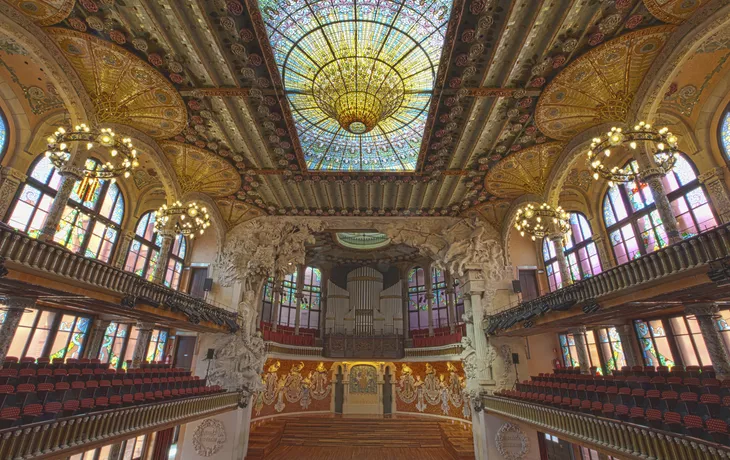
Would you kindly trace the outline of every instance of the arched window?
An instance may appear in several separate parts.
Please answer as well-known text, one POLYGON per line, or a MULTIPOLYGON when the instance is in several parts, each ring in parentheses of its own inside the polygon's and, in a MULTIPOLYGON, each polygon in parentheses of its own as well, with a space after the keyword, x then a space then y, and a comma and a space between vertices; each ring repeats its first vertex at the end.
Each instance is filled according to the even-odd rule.
POLYGON ((408 282, 408 295, 409 329, 414 330, 424 329, 428 328, 428 302, 426 296, 427 291, 425 273, 423 268, 417 267, 409 271, 408 282))
POLYGON ((432 268, 432 291, 434 298, 433 297, 432 309, 433 323, 434 327, 443 327, 449 325, 448 308, 447 295, 446 291, 447 285, 444 271, 437 268, 432 268))
POLYGON ((0 160, 2 160, 7 150, 8 142, 8 132, 9 128, 8 125, 7 120, 2 110, 0 110, 0 160))
MULTIPOLYGON (((54 241, 86 257, 98 259, 105 262, 109 261, 117 240, 124 212, 124 200, 117 184, 109 180, 84 180, 76 181, 54 237, 54 241)), ((56 169, 48 158, 41 156, 32 165, 26 182, 17 197, 8 221, 9 225, 30 235, 35 238, 43 226, 60 183, 60 177, 56 169)), ((101 162, 90 157, 85 164, 88 169, 101 168, 101 162)))
POLYGON ((175 239, 170 252, 164 283, 167 286, 177 290, 179 286, 181 274, 182 274, 186 252, 186 239, 182 234, 178 234, 175 239))
POLYGON ((319 269, 312 267, 306 267, 304 275, 304 279, 302 289, 303 296, 300 308, 300 328, 307 329, 319 329, 320 313, 321 279, 321 273, 319 269))
POLYGON ((130 245, 125 264, 125 270, 152 281, 153 280, 155 268, 158 262, 162 242, 162 238, 155 230, 156 213, 152 210, 142 215, 138 222, 134 238, 130 245))
POLYGON ((295 327, 296 309, 297 274, 296 269, 293 273, 285 276, 282 282, 282 291, 278 319, 278 325, 295 327))
POLYGON ((724 152, 726 158, 730 160, 730 104, 726 109, 721 121, 719 130, 720 144, 724 152))
MULTIPOLYGON (((605 223, 617 263, 622 264, 668 245, 668 239, 648 185, 644 183, 634 181, 626 184, 615 185, 609 188, 604 198, 603 211, 605 223)), ((697 178, 697 174, 692 164, 684 155, 680 155, 672 172, 664 176, 663 180, 665 189, 677 220, 680 233, 683 238, 691 237, 702 231, 716 226, 717 222, 703 189, 697 178)), ((636 171, 638 167, 636 161, 631 161, 625 166, 636 171)))
MULTIPOLYGON (((569 267, 572 280, 577 281, 594 276, 602 271, 601 265, 595 244, 592 239, 592 231, 589 223, 583 214, 571 211, 570 218, 571 232, 564 251, 569 267)), ((545 238, 543 244, 543 255, 551 291, 562 287, 562 282, 557 260, 557 256, 553 242, 545 238)))

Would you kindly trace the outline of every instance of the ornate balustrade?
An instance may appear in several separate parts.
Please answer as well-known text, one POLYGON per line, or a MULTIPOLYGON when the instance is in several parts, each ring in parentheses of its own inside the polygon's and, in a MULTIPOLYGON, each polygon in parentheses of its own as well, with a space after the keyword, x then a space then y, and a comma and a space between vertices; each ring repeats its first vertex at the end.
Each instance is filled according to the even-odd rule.
POLYGON ((489 317, 485 331, 488 335, 507 329, 520 322, 525 322, 525 327, 529 327, 532 319, 550 311, 564 311, 581 303, 584 312, 589 313, 597 308, 596 299, 629 288, 656 281, 662 278, 703 267, 709 269, 707 274, 710 281, 720 284, 730 284, 730 224, 704 232, 681 242, 643 256, 551 293, 520 304, 515 307, 489 317))
POLYGON ((56 244, 42 242, 6 226, 0 226, 0 276, 6 276, 8 268, 12 268, 15 263, 22 269, 30 269, 34 272, 51 274, 98 287, 122 296, 121 307, 134 308, 137 302, 141 302, 183 313, 191 323, 197 324, 201 321, 209 321, 218 325, 225 325, 233 331, 238 329, 235 313, 209 304, 204 301, 155 283, 150 282, 132 273, 124 271, 97 260, 84 257, 56 244))
POLYGON ((332 358, 384 358, 399 359, 404 357, 404 349, 403 338, 397 335, 365 336, 357 336, 342 334, 330 334, 325 337, 324 342, 324 356, 332 358))
POLYGON ((56 420, 32 424, 0 431, 0 459, 33 459, 67 457, 72 454, 133 437, 148 432, 157 431, 238 408, 239 392, 230 392, 171 401, 97 412, 56 420))
POLYGON ((267 355, 284 355, 306 357, 322 357, 323 353, 323 347, 296 346, 267 341, 265 345, 265 351, 267 355))
POLYGON ((453 344, 431 347, 413 347, 405 348, 405 358, 409 358, 418 360, 418 358, 426 358, 430 359, 437 357, 460 355, 463 350, 461 343, 453 343, 453 344))
POLYGON ((602 451, 623 459, 688 460, 707 460, 730 459, 730 448, 725 446, 700 439, 630 423, 569 411, 493 396, 484 396, 482 400, 484 410, 488 413, 527 424, 540 431, 554 434, 559 437, 602 451))

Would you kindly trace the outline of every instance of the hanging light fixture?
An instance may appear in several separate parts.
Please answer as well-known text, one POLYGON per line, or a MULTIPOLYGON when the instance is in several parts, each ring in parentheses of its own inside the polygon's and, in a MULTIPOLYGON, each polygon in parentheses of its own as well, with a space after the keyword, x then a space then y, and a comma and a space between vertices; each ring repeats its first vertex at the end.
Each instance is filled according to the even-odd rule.
POLYGON ((197 235, 202 235, 207 228, 211 225, 210 218, 207 208, 199 206, 196 202, 189 202, 184 205, 181 201, 177 201, 170 206, 163 204, 156 212, 155 228, 158 232, 168 227, 171 219, 175 219, 173 226, 175 233, 187 236, 192 239, 197 235))
POLYGON ((563 210, 560 206, 554 208, 546 203, 544 203, 538 207, 532 204, 528 204, 517 210, 515 224, 515 229, 519 231, 522 236, 530 235, 531 239, 534 241, 539 238, 557 234, 567 235, 570 231, 569 214, 563 210))
POLYGON ((603 178, 609 181, 610 187, 617 183, 623 183, 636 180, 641 174, 629 167, 621 168, 616 166, 609 168, 602 162, 610 157, 613 148, 628 146, 631 150, 636 150, 643 142, 649 154, 654 154, 655 166, 665 174, 673 169, 679 154, 678 141, 676 136, 671 133, 667 127, 656 130, 651 125, 641 121, 630 130, 624 130, 619 127, 614 127, 604 136, 593 139, 590 149, 587 153, 589 167, 595 180, 603 178))
POLYGON ((120 177, 129 178, 133 170, 139 166, 138 153, 134 148, 130 138, 118 138, 111 128, 105 128, 95 129, 83 123, 75 126, 71 129, 60 127, 47 139, 48 145, 45 155, 57 169, 61 169, 66 166, 71 156, 71 150, 75 144, 89 150, 96 148, 106 149, 112 160, 108 160, 92 168, 86 166, 82 171, 82 178, 77 194, 85 201, 90 199, 93 195, 101 180, 109 180, 114 181, 120 177))

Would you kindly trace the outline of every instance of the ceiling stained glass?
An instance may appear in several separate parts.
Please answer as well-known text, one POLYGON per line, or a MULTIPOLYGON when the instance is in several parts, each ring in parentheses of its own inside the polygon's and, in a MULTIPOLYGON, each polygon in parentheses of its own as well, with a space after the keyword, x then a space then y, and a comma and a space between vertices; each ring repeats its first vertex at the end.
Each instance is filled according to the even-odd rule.
POLYGON ((312 170, 411 171, 415 169, 451 9, 451 0, 259 0, 277 65, 281 74, 308 169, 312 170))

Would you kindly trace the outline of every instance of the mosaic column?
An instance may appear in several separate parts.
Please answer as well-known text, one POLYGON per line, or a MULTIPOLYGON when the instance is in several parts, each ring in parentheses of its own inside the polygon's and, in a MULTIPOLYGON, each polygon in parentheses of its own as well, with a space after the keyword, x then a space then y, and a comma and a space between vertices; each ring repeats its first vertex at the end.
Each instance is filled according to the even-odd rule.
POLYGON ((151 336, 152 331, 154 328, 154 323, 142 322, 138 322, 136 326, 138 330, 138 335, 132 358, 132 368, 138 368, 145 362, 147 350, 151 336))
POLYGON ((694 315, 698 323, 714 369, 716 373, 716 378, 722 380, 730 378, 730 358, 716 321, 719 317, 719 310, 718 306, 712 303, 700 303, 685 305, 685 312, 689 315, 694 315))
POLYGON ((0 366, 5 358, 9 349, 14 336, 24 312, 27 309, 34 308, 36 301, 35 299, 18 297, 1 297, 0 301, 5 311, 5 319, 0 328, 0 366))
POLYGON ((105 333, 111 322, 110 320, 96 319, 93 324, 86 349, 86 358, 93 359, 98 358, 105 334, 105 333))
POLYGON ((669 240, 668 243, 673 244, 680 242, 681 238, 676 218, 672 210, 671 205, 667 196, 662 179, 664 175, 662 171, 656 168, 650 168, 645 170, 640 179, 645 182, 649 186, 665 231, 669 240))
POLYGON ((123 270, 127 256, 129 252, 130 246, 135 236, 135 232, 131 232, 127 231, 122 233, 116 247, 116 253, 114 259, 113 266, 119 269, 123 270))
POLYGON ((570 331, 573 335, 580 365, 580 369, 582 374, 590 374, 590 363, 589 356, 586 343, 586 327, 582 327, 570 331))
POLYGON ((59 172, 61 178, 58 190, 52 203, 44 224, 39 233, 38 239, 42 241, 49 242, 53 240, 69 198, 74 188, 76 181, 82 179, 82 173, 80 169, 68 166, 59 172))
POLYGON ((454 284, 453 279, 450 273, 447 271, 445 272, 446 290, 446 297, 448 313, 450 333, 454 335, 457 322, 455 304, 456 304, 454 284))
MULTIPOLYGON (((709 170, 699 175, 698 179, 705 188, 713 207, 719 218, 719 223, 723 224, 730 222, 730 198, 724 178, 724 173, 723 168, 717 167, 709 170)), ((1 195, 1 187, 0 190, 1 195)))
POLYGON ((297 268, 297 277, 296 282, 297 290, 295 296, 296 300, 295 323, 295 335, 299 335, 301 312, 301 308, 303 296, 304 272, 306 269, 306 267, 299 265, 297 268))
POLYGON ((476 355, 476 371, 472 378, 472 384, 467 383, 471 390, 477 389, 490 378, 488 371, 490 365, 489 356, 489 346, 483 328, 483 322, 485 307, 493 301, 496 291, 492 290, 485 290, 482 269, 472 269, 467 271, 462 278, 465 312, 464 316, 467 336, 476 355))
POLYGON ((636 366, 643 366, 643 359, 641 356, 638 341, 634 327, 632 324, 623 324, 615 326, 620 339, 627 366, 631 367, 636 366))
POLYGON ((424 273, 426 284, 426 295, 427 303, 428 319, 428 323, 429 337, 434 336, 433 311, 433 301, 434 297, 433 292, 433 281, 432 274, 431 265, 429 262, 424 269, 424 273))
POLYGON ((555 234, 549 236, 550 240, 553 242, 557 257, 557 260, 561 277, 561 284, 563 288, 572 284, 572 280, 567 259, 564 253, 564 234, 555 234))
POLYGON ((163 241, 162 242, 159 257, 153 273, 153 281, 158 284, 163 284, 169 260, 169 256, 176 234, 172 231, 168 229, 164 229, 159 233, 163 241))
POLYGON ((17 193, 23 182, 27 179, 28 176, 15 169, 10 167, 3 167, 0 171, 0 178, 2 181, 0 184, 0 219, 4 218, 7 214, 17 193))

